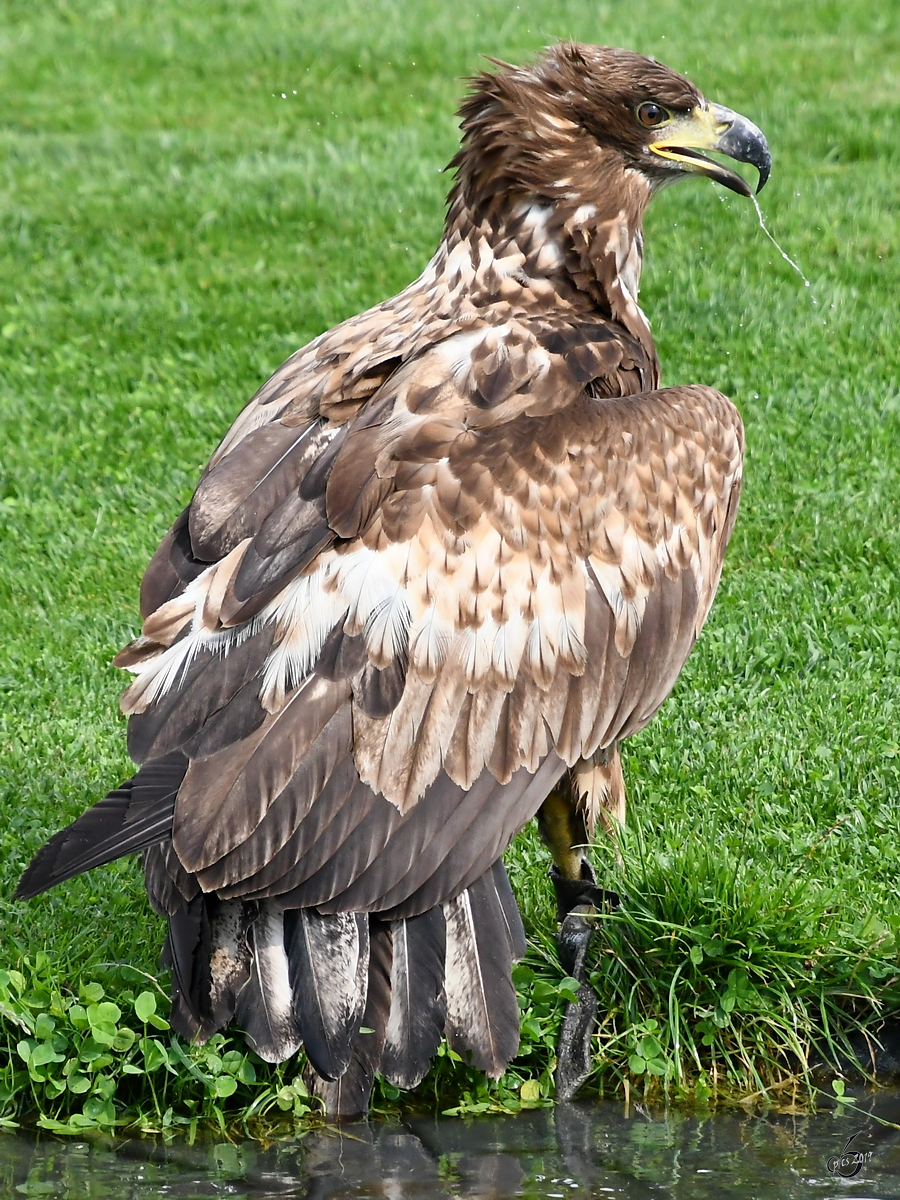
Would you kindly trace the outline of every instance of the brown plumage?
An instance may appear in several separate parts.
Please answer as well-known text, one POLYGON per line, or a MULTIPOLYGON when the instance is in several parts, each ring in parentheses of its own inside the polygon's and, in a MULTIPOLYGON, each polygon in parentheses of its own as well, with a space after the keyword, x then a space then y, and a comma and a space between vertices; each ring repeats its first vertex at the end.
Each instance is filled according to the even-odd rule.
POLYGON ((422 275, 399 295, 323 334, 284 363, 244 409, 210 460, 192 500, 150 562, 141 590, 143 631, 116 659, 136 676, 122 699, 138 774, 38 853, 18 889, 26 897, 97 863, 141 849, 150 901, 170 922, 164 958, 173 967, 173 1023, 185 1036, 202 1039, 234 1019, 263 1057, 281 1061, 304 1043, 329 1110, 344 1115, 366 1106, 375 1068, 405 1087, 421 1080, 444 1028, 453 1045, 489 1074, 500 1074, 517 1048, 517 1011, 509 964, 525 949, 521 925, 499 856, 562 779, 589 831, 605 811, 624 811, 618 741, 644 727, 669 693, 712 604, 741 486, 742 426, 729 400, 702 385, 662 389, 650 327, 637 304, 644 211, 655 189, 684 172, 705 174, 746 193, 742 179, 691 149, 705 144, 769 170, 763 136, 739 116, 707 103, 691 83, 657 63, 626 52, 564 43, 528 66, 479 76, 461 110, 463 135, 443 238, 422 275))

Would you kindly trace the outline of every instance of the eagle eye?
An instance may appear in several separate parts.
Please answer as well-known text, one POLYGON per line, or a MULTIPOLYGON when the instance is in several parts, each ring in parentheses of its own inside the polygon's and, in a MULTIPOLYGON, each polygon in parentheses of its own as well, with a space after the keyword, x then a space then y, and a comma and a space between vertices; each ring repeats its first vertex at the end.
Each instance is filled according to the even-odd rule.
POLYGON ((655 103, 649 102, 641 104, 636 111, 637 118, 644 126, 651 127, 659 125, 669 118, 670 114, 661 106, 655 103))

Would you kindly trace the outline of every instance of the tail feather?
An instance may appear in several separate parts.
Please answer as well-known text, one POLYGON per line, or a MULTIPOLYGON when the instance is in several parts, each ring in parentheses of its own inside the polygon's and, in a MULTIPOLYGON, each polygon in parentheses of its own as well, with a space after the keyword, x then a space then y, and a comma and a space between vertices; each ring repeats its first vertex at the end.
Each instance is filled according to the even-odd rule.
POLYGON ((393 952, 391 971, 390 1013, 384 1049, 381 1057, 380 1070, 391 1083, 403 1088, 414 1088, 424 1077, 438 1048, 446 1021, 447 1007, 444 989, 444 968, 446 941, 444 913, 441 908, 435 908, 419 916, 392 922, 393 952))
POLYGON ((248 935, 253 905, 237 901, 222 901, 214 897, 206 897, 210 916, 210 955, 208 1004, 201 1033, 203 1040, 228 1025, 235 1015, 239 995, 250 980, 251 963, 248 935))
POLYGON ((376 1071, 383 1052, 391 1007, 391 977, 392 939, 390 926, 373 918, 370 922, 370 945, 366 1004, 360 1028, 356 1036, 349 1064, 343 1074, 336 1081, 326 1081, 310 1070, 309 1079, 313 1093, 323 1101, 327 1115, 346 1121, 367 1113, 376 1071))
POLYGON ((292 1010, 295 1020, 301 1029, 307 1054, 318 1075, 327 1080, 335 1080, 345 1072, 351 1059, 366 1000, 369 959, 369 920, 367 914, 342 913, 322 915, 313 909, 301 909, 287 914, 287 941, 293 999, 292 1010))
POLYGON ((449 1045, 473 1066, 497 1079, 517 1052, 519 1040, 519 1009, 511 974, 513 956, 507 922, 491 869, 457 897, 443 906, 446 922, 446 973, 447 1011, 446 1034, 449 1045))
POLYGON ((500 904, 512 956, 514 961, 524 957, 527 949, 526 936, 519 909, 510 885, 508 876, 502 859, 497 859, 491 871, 491 881, 500 904))
POLYGON ((171 833, 176 795, 187 768, 187 758, 179 751, 148 763, 133 777, 51 838, 35 856, 20 880, 15 892, 15 898, 30 898, 74 876, 128 854, 143 850, 167 838, 171 833))
POLYGON ((296 1053, 301 1043, 301 1031, 294 1015, 288 962, 284 940, 284 913, 275 902, 262 901, 257 904, 257 912, 247 927, 247 944, 250 956, 249 979, 236 998, 235 1018, 253 1049, 267 1062, 282 1062, 296 1053))
POLYGON ((414 916, 389 920, 364 912, 321 913, 314 908, 287 909, 276 899, 221 898, 216 892, 202 892, 197 878, 181 866, 171 842, 174 805, 188 765, 184 753, 175 751, 143 764, 138 773, 49 841, 23 874, 15 895, 25 899, 84 871, 135 851, 144 851, 146 884, 152 905, 169 920, 161 964, 172 969, 172 1027, 187 1040, 203 1041, 234 1020, 262 1059, 282 1063, 306 1045, 314 1089, 330 1115, 344 1119, 366 1112, 377 1068, 396 1086, 412 1089, 423 1080, 445 1032, 451 1048, 491 1076, 498 1077, 518 1050, 519 1012, 511 975, 512 961, 525 952, 524 928, 501 860, 452 900, 414 916))
POLYGON ((171 993, 172 1003, 170 1020, 175 1031, 190 1042, 199 1036, 204 1023, 208 1005, 209 985, 210 939, 209 920, 206 898, 200 894, 191 900, 184 902, 168 919, 168 931, 161 956, 160 965, 172 969, 171 993))

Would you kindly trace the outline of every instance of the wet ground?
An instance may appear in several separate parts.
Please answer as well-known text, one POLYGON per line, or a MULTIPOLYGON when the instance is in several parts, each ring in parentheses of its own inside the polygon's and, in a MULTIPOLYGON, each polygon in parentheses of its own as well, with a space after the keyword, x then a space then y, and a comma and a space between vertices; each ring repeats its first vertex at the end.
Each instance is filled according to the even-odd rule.
POLYGON ((698 1200, 781 1200, 838 1198, 900 1200, 900 1130, 878 1120, 900 1124, 900 1092, 860 1096, 865 1113, 820 1113, 814 1116, 717 1114, 708 1118, 624 1110, 621 1103, 578 1104, 502 1117, 474 1119, 418 1118, 399 1123, 362 1124, 286 1139, 266 1148, 251 1142, 212 1141, 197 1145, 105 1139, 90 1142, 0 1135, 0 1197, 109 1198, 113 1200, 214 1197, 254 1198, 305 1197, 318 1200, 383 1197, 393 1200, 456 1197, 484 1200, 670 1197, 698 1200))

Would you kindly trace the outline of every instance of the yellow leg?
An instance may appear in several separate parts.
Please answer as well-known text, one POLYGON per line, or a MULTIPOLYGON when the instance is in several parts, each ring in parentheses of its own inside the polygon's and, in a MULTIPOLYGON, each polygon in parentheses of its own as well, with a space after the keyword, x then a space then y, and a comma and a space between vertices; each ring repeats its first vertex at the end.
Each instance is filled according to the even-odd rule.
POLYGON ((619 904, 619 897, 598 887, 586 852, 589 840, 599 823, 612 838, 625 819, 625 791, 617 744, 578 763, 547 798, 538 813, 539 832, 554 859, 550 873, 556 895, 559 928, 557 940, 560 962, 566 973, 579 981, 577 999, 567 1005, 557 1047, 556 1087, 558 1099, 571 1099, 592 1070, 591 1044, 597 1018, 598 999, 588 979, 586 958, 594 923, 591 918, 602 909, 619 904))
POLYGON ((587 830, 580 806, 568 787, 562 785, 548 796, 538 813, 538 822, 540 835, 551 854, 556 867, 562 877, 571 880, 580 880, 582 876, 582 865, 588 840, 587 830))
POLYGON ((614 842, 625 821, 626 802, 624 781, 618 744, 614 743, 610 748, 598 751, 589 759, 580 760, 547 798, 538 813, 539 832, 551 854, 559 876, 567 880, 592 879, 585 852, 599 825, 614 842))

